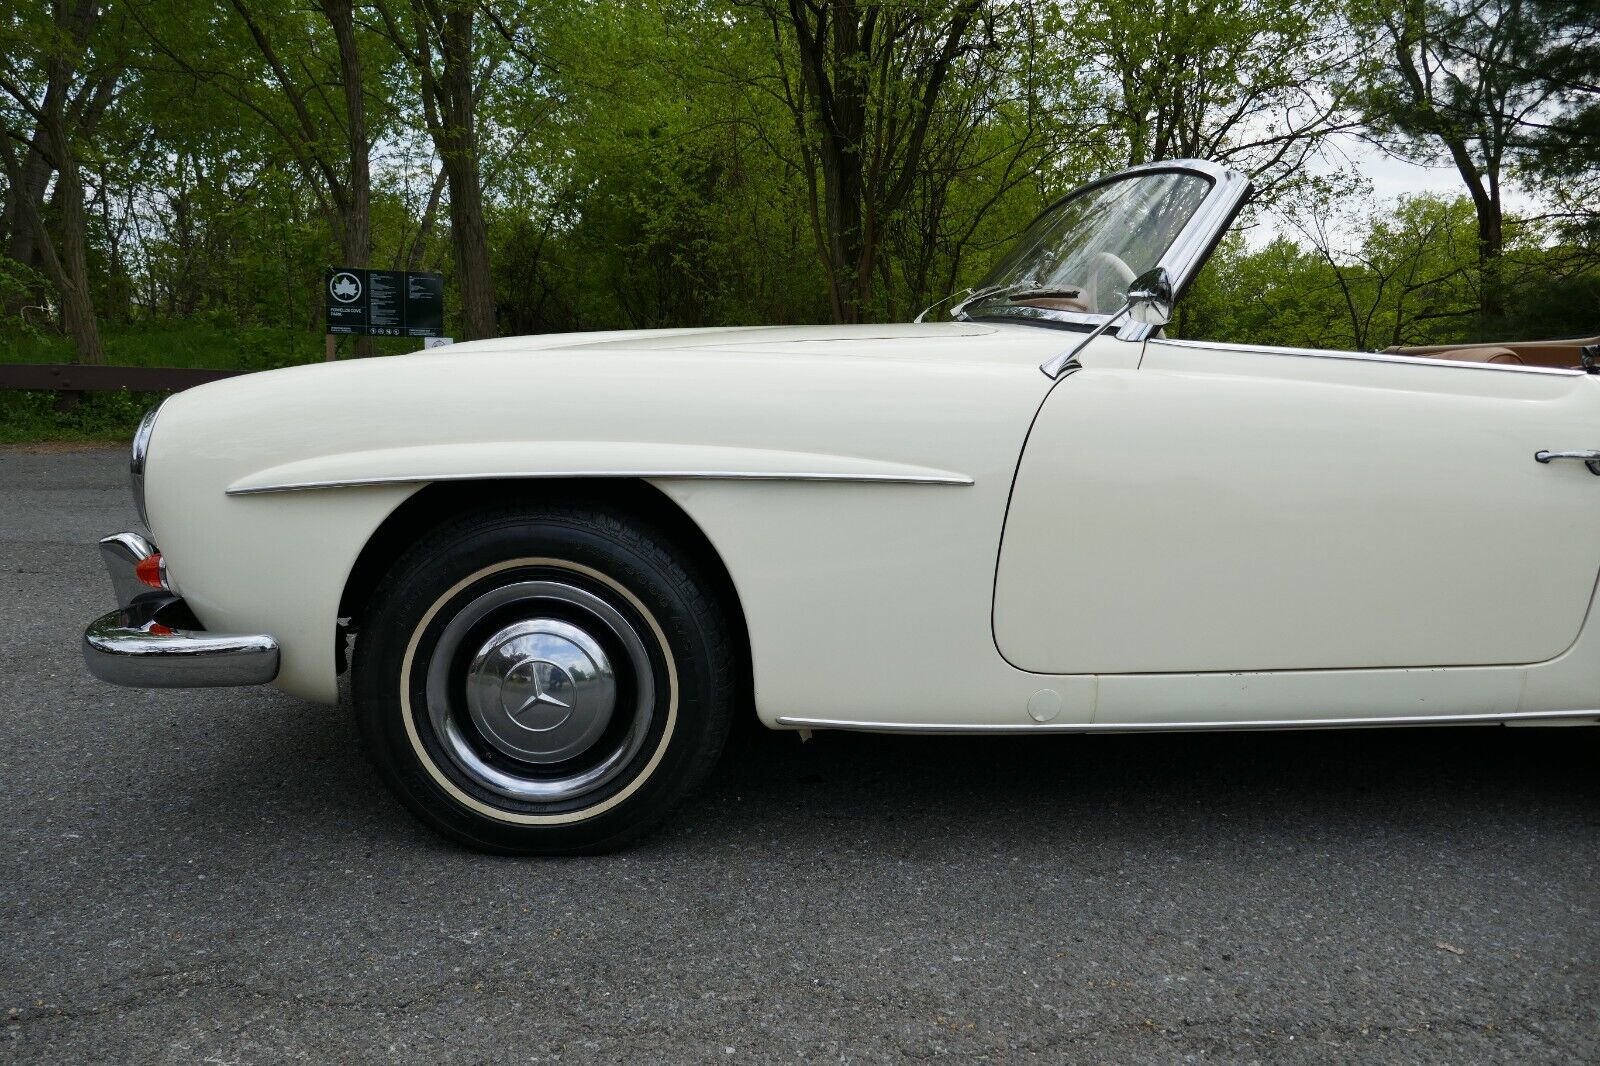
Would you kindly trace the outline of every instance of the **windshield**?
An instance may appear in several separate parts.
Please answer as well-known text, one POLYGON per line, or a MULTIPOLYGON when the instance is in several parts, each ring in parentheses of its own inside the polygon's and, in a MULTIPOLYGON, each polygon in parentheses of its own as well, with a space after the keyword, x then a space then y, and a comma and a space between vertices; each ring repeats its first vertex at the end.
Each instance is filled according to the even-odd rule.
POLYGON ((1132 280, 1157 264, 1210 192, 1210 180, 1192 172, 1155 171, 1109 181, 1066 199, 1041 214, 1020 237, 1017 243, 974 290, 978 295, 962 305, 970 317, 1014 313, 1028 314, 1026 308, 1108 315, 1121 308, 1132 280))

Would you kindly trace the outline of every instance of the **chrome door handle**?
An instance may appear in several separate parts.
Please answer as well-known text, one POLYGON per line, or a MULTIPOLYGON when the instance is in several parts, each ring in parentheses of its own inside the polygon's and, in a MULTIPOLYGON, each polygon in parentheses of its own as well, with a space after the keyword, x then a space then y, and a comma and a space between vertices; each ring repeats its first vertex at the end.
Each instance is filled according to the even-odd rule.
POLYGON ((1540 450, 1534 454, 1535 460, 1542 464, 1547 464, 1555 460, 1564 459, 1582 461, 1593 474, 1600 475, 1600 450, 1582 450, 1558 451, 1540 450))

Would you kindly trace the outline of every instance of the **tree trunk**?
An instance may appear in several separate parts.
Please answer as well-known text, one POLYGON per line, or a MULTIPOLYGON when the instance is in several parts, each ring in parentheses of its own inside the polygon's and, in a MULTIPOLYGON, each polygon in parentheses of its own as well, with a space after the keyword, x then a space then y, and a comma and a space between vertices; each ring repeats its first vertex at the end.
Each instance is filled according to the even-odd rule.
POLYGON ((824 217, 827 245, 824 251, 834 321, 853 324, 860 321, 863 285, 860 269, 863 252, 863 152, 868 89, 866 76, 877 12, 870 11, 865 27, 853 3, 841 0, 816 8, 800 0, 789 0, 789 20, 793 27, 808 104, 821 131, 818 150, 823 176, 824 217))
MULTIPOLYGON (((105 362, 88 283, 87 246, 83 194, 76 161, 70 156, 70 145, 59 120, 48 122, 49 154, 59 165, 55 200, 59 205, 61 237, 59 249, 46 228, 40 202, 24 196, 17 201, 23 224, 30 228, 46 274, 57 289, 63 322, 73 342, 79 361, 88 365, 105 362)), ((9 140, 0 137, 0 154, 9 182, 19 185, 24 168, 9 140)))
MULTIPOLYGON (((426 125, 439 156, 449 195, 449 212, 456 269, 456 284, 462 300, 462 334, 468 340, 494 336, 496 330, 493 286, 475 122, 476 103, 474 18, 476 7, 473 0, 410 0, 410 18, 404 26, 389 3, 379 0, 373 5, 385 27, 386 33, 418 75, 426 125)), ((418 235, 418 248, 430 223, 427 219, 418 235)))
POLYGON ((1485 327, 1504 319, 1506 312, 1504 286, 1503 255, 1504 246, 1502 213, 1498 195, 1491 195, 1479 211, 1477 221, 1479 278, 1480 288, 1479 310, 1485 327))
MULTIPOLYGON (((1429 61, 1436 48, 1431 42, 1435 30, 1428 24, 1426 14, 1409 13, 1414 22, 1384 20, 1394 47, 1395 67, 1409 95, 1408 103, 1423 117, 1411 120, 1426 133, 1437 138, 1445 149, 1472 198, 1476 215, 1480 329, 1505 317, 1503 283, 1503 218, 1499 182, 1506 144, 1504 138, 1490 137, 1481 140, 1482 161, 1475 159, 1459 121, 1439 106, 1433 84, 1443 60, 1429 61)), ((1503 125, 1504 115, 1483 115, 1486 124, 1498 129, 1503 125)), ((1441 30, 1448 36, 1450 29, 1441 30)))
POLYGON ((1457 138, 1441 135, 1471 196, 1476 214, 1479 297, 1479 312, 1483 326, 1504 318, 1505 312, 1503 285, 1503 216, 1497 182, 1491 174, 1488 183, 1470 156, 1464 142, 1457 138))
POLYGON ((785 20, 793 32, 799 60, 806 113, 799 127, 816 126, 819 132, 817 151, 823 178, 823 257, 835 321, 858 324, 869 313, 880 242, 890 219, 905 205, 924 164, 926 137, 934 108, 967 32, 980 7, 980 0, 960 0, 950 9, 938 51, 918 55, 907 51, 903 20, 922 17, 882 3, 857 4, 854 0, 788 0, 785 20), (873 79, 905 79, 905 112, 884 115, 888 102, 874 99, 873 79), (886 136, 881 129, 903 123, 904 138, 886 136), (869 129, 877 127, 879 141, 869 144, 869 129))
POLYGON ((27 152, 19 159, 9 137, 0 136, 0 158, 9 182, 23 193, 15 200, 49 278, 58 290, 63 321, 80 362, 91 365, 105 362, 91 295, 87 262, 86 211, 79 169, 69 132, 67 106, 71 82, 76 72, 76 51, 85 48, 99 18, 98 0, 78 0, 74 7, 58 0, 54 10, 55 28, 72 49, 56 48, 46 63, 45 93, 41 106, 26 105, 38 120, 38 136, 32 148, 44 156, 58 174, 54 191, 60 230, 59 246, 47 229, 39 198, 27 196, 27 152))
POLYGON ((63 321, 72 340, 80 362, 87 364, 99 364, 105 361, 91 293, 87 259, 87 238, 84 197, 79 170, 63 121, 53 121, 52 128, 53 154, 58 162, 57 187, 60 209, 61 253, 56 282, 61 295, 63 321))
MULTIPOLYGON (((38 146, 44 135, 41 129, 29 144, 22 160, 20 180, 8 183, 0 229, 6 236, 5 255, 29 268, 34 266, 36 248, 33 229, 26 221, 23 212, 23 199, 36 204, 43 201, 51 173, 50 164, 38 146)), ((28 302, 28 294, 22 293, 6 299, 4 313, 10 317, 19 314, 22 305, 28 302)))
MULTIPOLYGON (((448 175, 442 171, 436 176, 430 187, 429 195, 420 219, 417 231, 404 262, 404 270, 421 271, 427 243, 431 235, 439 204, 448 175)), ((396 269, 401 268, 401 263, 397 261, 396 269)))
POLYGON ((490 337, 495 333, 494 300, 475 126, 473 72, 473 9, 459 4, 446 13, 439 40, 443 69, 435 84, 440 120, 433 134, 449 186, 449 207, 459 289, 461 294, 463 331, 466 340, 490 337))
POLYGON ((825 187, 825 212, 829 244, 828 255, 830 266, 828 273, 834 319, 841 323, 859 323, 863 306, 871 274, 861 269, 865 254, 862 218, 862 179, 859 151, 848 147, 830 149, 825 146, 821 154, 825 187))
MULTIPOLYGON (((337 46, 346 110, 346 133, 349 173, 344 215, 341 221, 341 252, 346 266, 368 267, 371 253, 370 218, 370 146, 366 123, 362 63, 354 29, 352 0, 323 0, 322 9, 333 30, 337 46)), ((361 335, 355 340, 356 357, 369 357, 372 353, 372 339, 361 335)))

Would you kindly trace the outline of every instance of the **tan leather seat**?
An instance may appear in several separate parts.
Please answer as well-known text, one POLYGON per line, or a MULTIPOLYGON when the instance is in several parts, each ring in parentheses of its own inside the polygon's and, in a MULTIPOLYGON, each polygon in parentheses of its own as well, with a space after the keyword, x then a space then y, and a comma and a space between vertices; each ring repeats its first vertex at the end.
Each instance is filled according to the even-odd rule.
POLYGON ((1522 365, 1527 365, 1526 361, 1515 352, 1508 348, 1499 346, 1473 346, 1426 353, 1426 357, 1443 360, 1522 365))
POLYGON ((1465 345, 1397 346, 1386 349, 1388 353, 1443 360, 1494 363, 1568 369, 1577 369, 1582 367, 1581 350, 1583 346, 1600 343, 1600 338, 1579 338, 1567 340, 1491 342, 1465 345))

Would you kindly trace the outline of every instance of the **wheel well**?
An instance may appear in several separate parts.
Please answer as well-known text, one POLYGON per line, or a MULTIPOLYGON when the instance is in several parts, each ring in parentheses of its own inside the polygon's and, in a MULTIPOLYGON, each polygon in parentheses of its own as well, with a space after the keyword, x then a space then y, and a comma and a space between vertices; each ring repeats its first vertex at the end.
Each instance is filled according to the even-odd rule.
POLYGON ((407 547, 444 518, 478 505, 579 499, 613 504, 644 517, 667 532, 683 548, 712 583, 718 603, 724 610, 739 661, 740 687, 747 707, 753 702, 748 629, 736 588, 720 555, 696 523, 666 494, 642 479, 625 478, 533 480, 507 479, 431 483, 410 497, 386 518, 363 547, 346 581, 340 600, 336 655, 342 672, 346 665, 345 644, 347 635, 360 629, 364 611, 379 583, 407 547))

